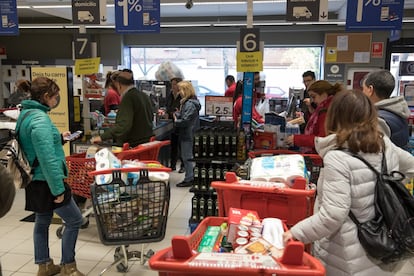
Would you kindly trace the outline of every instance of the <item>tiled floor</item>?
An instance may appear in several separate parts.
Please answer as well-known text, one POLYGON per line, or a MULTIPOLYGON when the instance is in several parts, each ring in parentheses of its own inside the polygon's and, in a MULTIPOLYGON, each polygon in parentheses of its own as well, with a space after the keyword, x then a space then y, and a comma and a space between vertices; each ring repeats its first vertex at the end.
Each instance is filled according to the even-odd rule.
MULTIPOLYGON (((33 244, 32 239, 33 223, 23 222, 19 221, 31 213, 24 210, 24 191, 20 190, 17 194, 13 208, 4 218, 0 219, 0 258, 3 269, 3 276, 24 276, 35 275, 37 271, 37 267, 33 262, 33 244)), ((100 242, 94 218, 91 218, 89 228, 81 230, 77 244, 76 257, 79 270, 88 275, 98 275, 102 270, 113 262, 113 258, 115 247, 109 246, 105 246, 100 242)), ((155 251, 170 246, 171 236, 178 235, 185 235, 189 234, 188 222, 191 212, 191 198, 193 194, 188 192, 188 188, 178 188, 174 185, 182 180, 184 175, 173 172, 170 176, 171 190, 170 213, 165 237, 163 241, 145 245, 147 249, 152 249, 155 251)), ((133 261, 129 263, 129 271, 124 274, 116 272, 116 267, 104 274, 109 276, 128 275, 150 276, 158 275, 158 272, 151 270, 147 264, 142 265, 137 261, 133 261)), ((55 234, 56 230, 60 225, 52 224, 50 233, 50 246, 51 254, 56 263, 59 263, 60 257, 60 241, 55 234)), ((407 263, 397 275, 402 276, 414 275, 414 260, 407 263)), ((131 245, 129 250, 139 250, 142 245, 131 245)))

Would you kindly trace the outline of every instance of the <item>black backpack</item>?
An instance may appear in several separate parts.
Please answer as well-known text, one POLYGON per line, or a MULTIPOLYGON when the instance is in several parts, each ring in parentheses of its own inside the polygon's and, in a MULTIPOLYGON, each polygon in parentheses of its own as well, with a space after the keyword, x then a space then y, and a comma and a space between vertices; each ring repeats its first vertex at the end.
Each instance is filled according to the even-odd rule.
POLYGON ((375 190, 375 208, 376 216, 371 220, 366 222, 360 223, 350 210, 349 216, 358 227, 358 237, 361 243, 368 255, 385 263, 390 263, 413 257, 414 255, 414 198, 409 192, 403 183, 405 177, 401 172, 393 171, 388 175, 385 154, 383 151, 381 174, 370 163, 360 156, 354 153, 346 152, 365 163, 377 176, 377 180, 375 190))

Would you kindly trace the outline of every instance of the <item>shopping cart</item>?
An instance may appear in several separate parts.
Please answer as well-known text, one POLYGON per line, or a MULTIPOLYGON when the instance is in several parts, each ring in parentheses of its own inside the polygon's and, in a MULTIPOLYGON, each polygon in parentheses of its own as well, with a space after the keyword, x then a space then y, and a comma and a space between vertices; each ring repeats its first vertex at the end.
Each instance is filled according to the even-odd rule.
POLYGON ((236 275, 241 276, 265 275, 269 276, 273 275, 284 276, 304 276, 308 275, 317 276, 321 276, 325 275, 325 269, 319 261, 304 251, 304 244, 292 241, 288 243, 284 250, 283 255, 279 258, 268 256, 257 256, 227 253, 199 253, 196 251, 208 226, 219 226, 228 219, 224 217, 207 217, 201 222, 193 233, 189 236, 175 236, 172 240, 171 247, 166 248, 159 251, 152 256, 149 261, 149 265, 151 269, 158 271, 160 276, 196 276, 200 275, 215 276, 232 276, 236 275), (265 261, 260 262, 261 258, 265 261))
POLYGON ((256 211, 261 218, 273 217, 278 218, 284 221, 288 227, 290 227, 307 217, 313 214, 313 209, 316 189, 306 189, 306 179, 296 179, 293 187, 302 187, 300 188, 281 188, 272 186, 260 185, 252 185, 242 182, 238 182, 238 178, 234 172, 226 172, 226 181, 212 181, 211 186, 216 189, 219 215, 223 217, 228 215, 228 211, 230 207, 256 211))
MULTIPOLYGON (((66 181, 71 188, 73 194, 87 199, 91 199, 90 189, 90 185, 94 182, 94 178, 87 173, 96 170, 96 165, 95 158, 86 158, 86 153, 80 153, 78 154, 74 154, 66 157, 66 161, 69 173, 66 181)), ((160 141, 152 139, 150 142, 139 145, 134 148, 125 150, 116 154, 117 158, 121 160, 157 160, 161 148, 170 144, 170 140, 160 141)), ((94 211, 91 207, 83 210, 82 215, 84 219, 82 226, 82 228, 87 228, 89 224, 89 215, 94 211)), ((61 238, 65 227, 64 224, 56 230, 57 237, 61 238)))
POLYGON ((92 203, 100 239, 103 244, 108 245, 120 245, 115 249, 114 262, 100 273, 100 276, 112 267, 116 265, 118 272, 127 272, 128 268, 128 260, 135 258, 139 259, 142 264, 155 253, 151 250, 144 254, 144 243, 157 242, 164 239, 168 215, 170 196, 170 188, 167 173, 167 178, 165 178, 165 173, 157 176, 151 175, 152 172, 168 172, 172 170, 161 165, 154 167, 154 161, 150 161, 151 167, 131 168, 112 169, 95 171, 89 173, 90 177, 103 174, 112 174, 112 182, 100 185, 96 184, 91 185, 91 191, 92 203), (122 174, 127 174, 130 173, 139 173, 139 179, 137 183, 133 185, 127 185, 122 179, 122 174), (141 251, 128 251, 128 245, 142 243, 141 251))

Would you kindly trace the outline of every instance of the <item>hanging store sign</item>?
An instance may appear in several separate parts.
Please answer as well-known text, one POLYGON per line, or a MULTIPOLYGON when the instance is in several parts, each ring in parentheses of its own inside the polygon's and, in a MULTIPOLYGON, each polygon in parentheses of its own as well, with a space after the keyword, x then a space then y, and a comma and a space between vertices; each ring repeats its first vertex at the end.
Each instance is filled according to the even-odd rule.
POLYGON ((328 21, 328 0, 288 0, 287 2, 286 21, 294 21, 298 22, 305 21, 328 21))
POLYGON ((79 33, 74 35, 74 40, 73 42, 75 59, 83 59, 90 58, 92 57, 92 53, 91 36, 87 34, 86 34, 79 33))
POLYGON ((154 0, 150 1, 142 0, 115 0, 115 28, 117 33, 160 33, 160 0, 154 0))
POLYGON ((353 1, 347 1, 347 9, 346 30, 401 30, 404 4, 404 0, 355 0, 353 1))
POLYGON ((241 28, 240 31, 240 49, 237 53, 237 72, 254 72, 263 70, 263 53, 260 48, 260 28, 241 28))
POLYGON ((98 73, 99 71, 100 61, 100 57, 95 57, 97 58, 79 59, 75 60, 75 74, 78 75, 84 75, 98 73))
POLYGON ((106 0, 72 0, 72 20, 73 24, 78 25, 98 25, 103 24, 107 21, 106 8, 106 0))
POLYGON ((19 35, 18 19, 16 3, 16 0, 3 0, 1 1, 0 2, 0 10, 1 20, 0 31, 0 35, 19 35))

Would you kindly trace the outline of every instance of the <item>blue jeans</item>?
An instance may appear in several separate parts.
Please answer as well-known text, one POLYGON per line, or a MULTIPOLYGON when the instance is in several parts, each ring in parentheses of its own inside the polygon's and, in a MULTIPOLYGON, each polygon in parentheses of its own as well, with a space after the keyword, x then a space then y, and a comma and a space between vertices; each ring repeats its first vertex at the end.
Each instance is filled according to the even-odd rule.
POLYGON ((193 157, 193 141, 181 141, 181 155, 185 170, 185 175, 184 182, 189 182, 194 180, 193 164, 194 163, 190 161, 193 157))
POLYGON ((33 238, 34 242, 35 264, 42 264, 47 262, 50 260, 49 249, 49 228, 54 212, 61 217, 65 224, 65 228, 63 232, 62 241, 62 250, 61 264, 68 264, 75 261, 75 248, 80 226, 82 223, 82 216, 78 207, 72 198, 69 203, 52 211, 41 213, 35 213, 36 219, 35 217, 34 236, 33 238))

